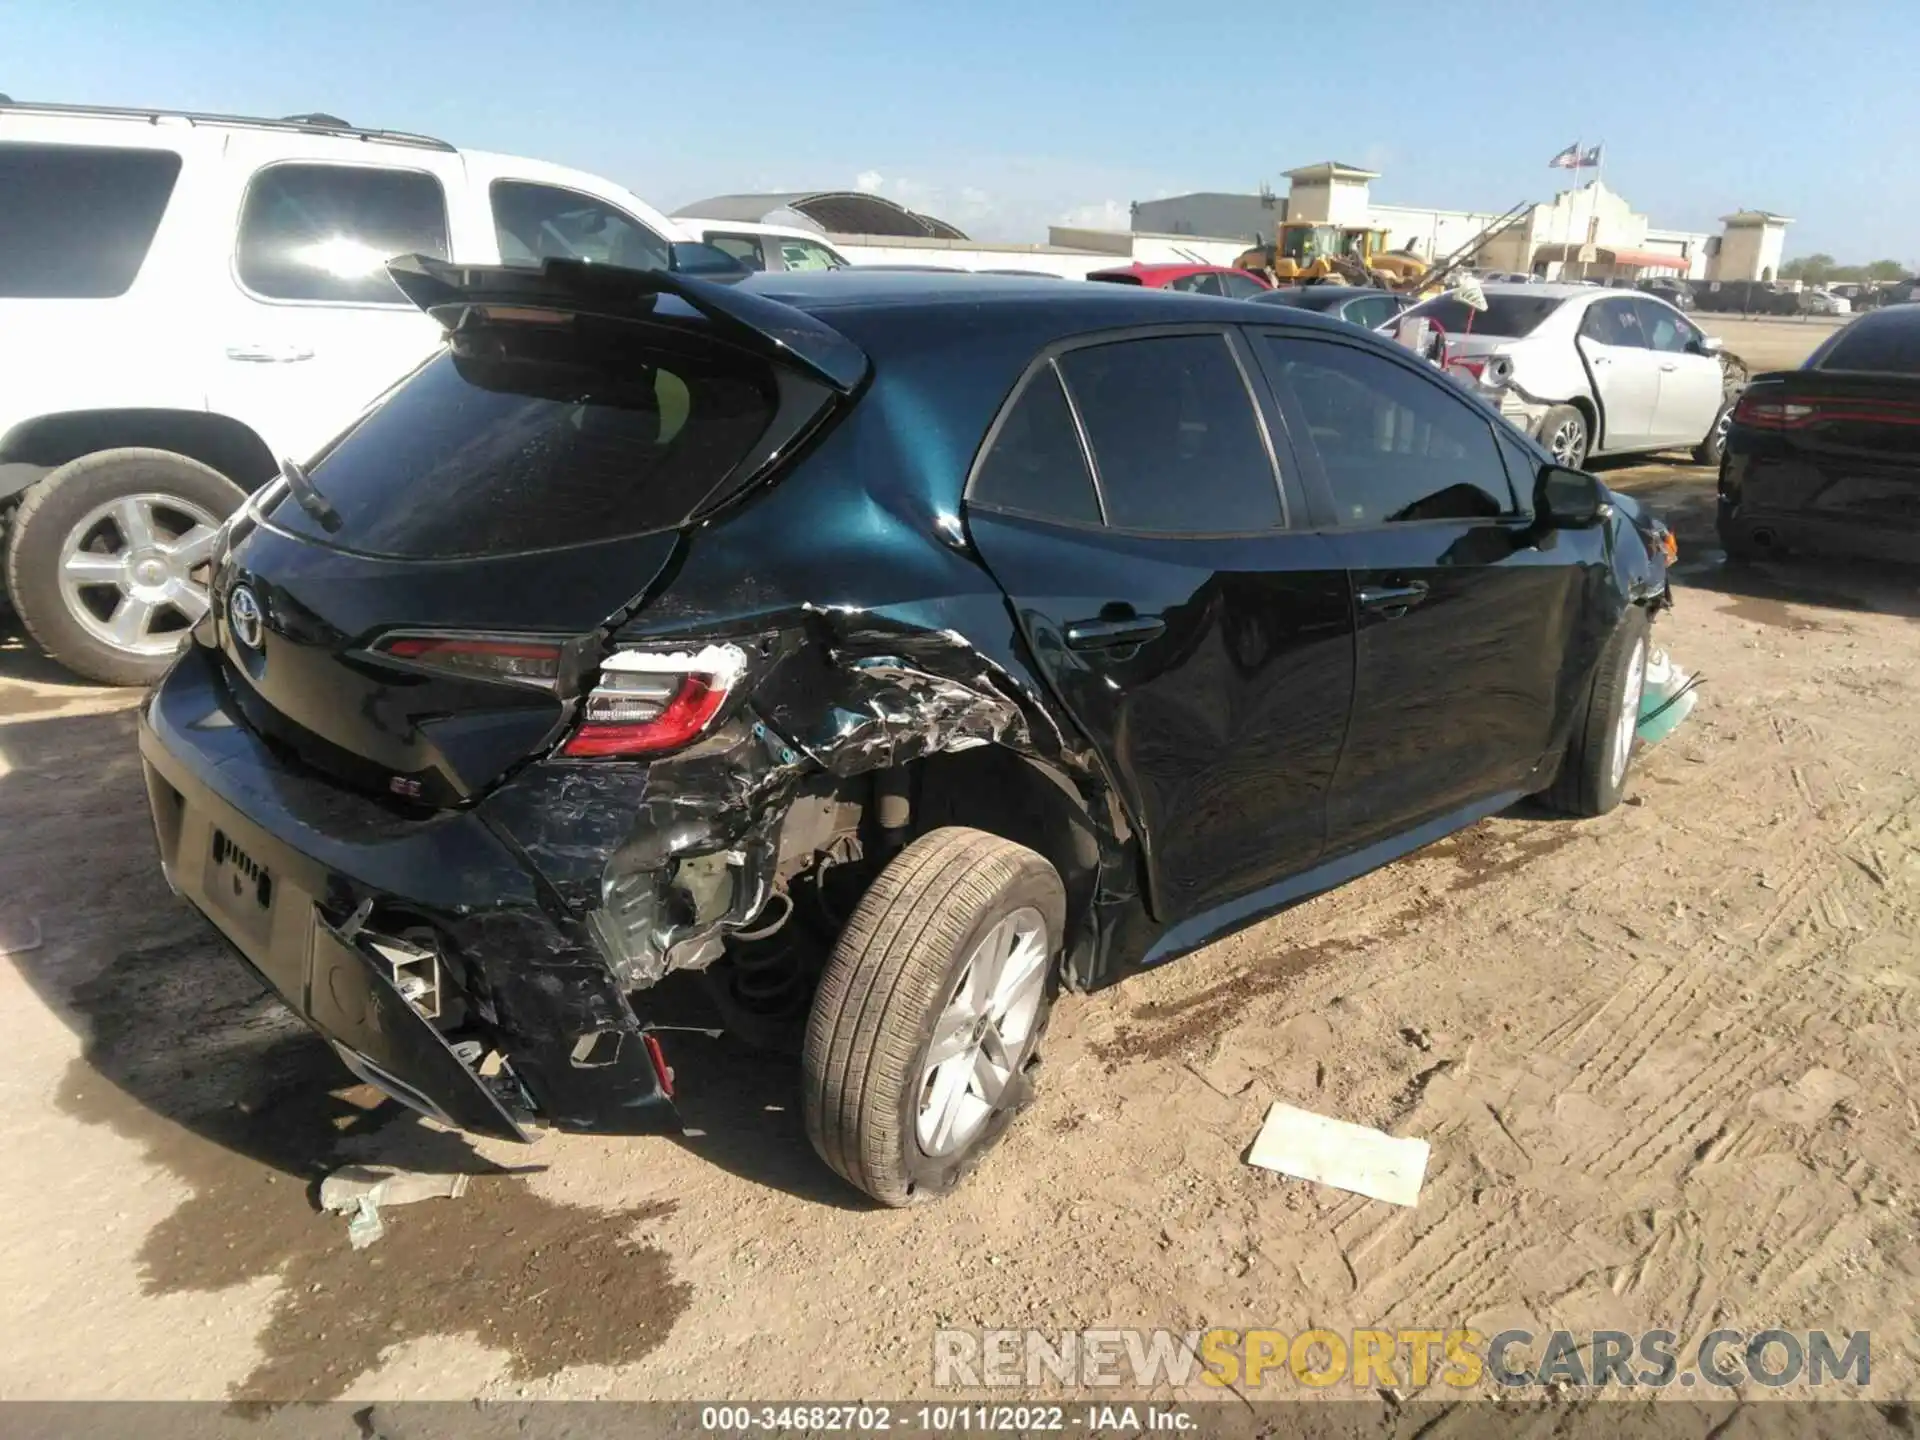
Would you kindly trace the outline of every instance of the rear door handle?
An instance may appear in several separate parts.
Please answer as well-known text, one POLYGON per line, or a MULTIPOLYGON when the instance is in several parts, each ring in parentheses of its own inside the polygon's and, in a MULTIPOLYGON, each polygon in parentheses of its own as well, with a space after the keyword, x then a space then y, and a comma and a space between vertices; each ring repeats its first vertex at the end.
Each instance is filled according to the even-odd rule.
POLYGON ((230 360, 254 363, 289 363, 310 360, 315 353, 311 348, 292 344, 278 346, 261 344, 243 344, 227 347, 226 354, 230 360))
POLYGON ((1357 600, 1363 610, 1391 615, 1399 614, 1424 600, 1430 588, 1425 582, 1415 581, 1400 585, 1362 587, 1357 594, 1357 600))
POLYGON ((1125 617, 1093 619, 1069 622, 1064 628, 1064 638, 1068 647, 1077 650, 1095 650, 1137 644, 1159 637, 1165 630, 1165 621, 1158 615, 1130 615, 1125 617))
POLYGON ((1660 365, 1660 370, 1664 373, 1668 373, 1676 371, 1678 367, 1676 362, 1665 362, 1660 365))

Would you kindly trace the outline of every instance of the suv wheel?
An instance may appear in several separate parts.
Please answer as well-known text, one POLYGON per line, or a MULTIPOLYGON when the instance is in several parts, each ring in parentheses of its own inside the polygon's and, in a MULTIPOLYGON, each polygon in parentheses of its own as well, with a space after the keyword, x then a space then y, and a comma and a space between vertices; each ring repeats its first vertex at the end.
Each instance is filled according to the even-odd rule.
POLYGON ((1594 817, 1611 811, 1622 799, 1638 724, 1649 645, 1649 621, 1645 611, 1634 605, 1628 611, 1604 647, 1589 694, 1585 714, 1576 719, 1559 775, 1542 797, 1553 808, 1572 817, 1594 817))
POLYGON ((1539 432, 1540 441, 1548 450, 1556 464, 1575 469, 1583 468, 1590 448, 1591 438, 1585 416, 1575 406, 1553 406, 1542 420, 1539 432))
POLYGON ((982 831, 948 826, 918 838, 890 862, 865 894, 837 943, 813 1002, 803 1054, 803 1105, 809 1138, 822 1158, 846 1180, 885 1204, 899 1206, 949 1192, 995 1142, 1027 1099, 1053 992, 1054 962, 1065 928, 1065 896, 1059 876, 1041 854, 982 831))
POLYGON ((218 472, 183 456, 160 450, 125 448, 88 454, 55 470, 29 490, 14 515, 6 558, 7 589, 26 628, 50 656, 85 679, 112 685, 143 685, 159 678, 190 628, 208 609, 207 570, 217 526, 245 499, 244 492, 218 472))

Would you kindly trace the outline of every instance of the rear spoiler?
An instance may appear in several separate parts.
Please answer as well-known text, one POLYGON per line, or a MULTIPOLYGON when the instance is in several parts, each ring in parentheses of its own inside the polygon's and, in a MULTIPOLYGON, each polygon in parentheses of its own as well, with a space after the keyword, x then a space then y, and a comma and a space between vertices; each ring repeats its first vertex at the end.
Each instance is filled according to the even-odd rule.
POLYGON ((810 374, 844 395, 856 390, 871 368, 866 354, 842 334, 801 310, 738 287, 660 270, 641 270, 549 257, 540 268, 504 266, 463 266, 415 253, 388 261, 387 272, 408 300, 452 332, 460 327, 472 309, 483 306, 525 307, 615 319, 650 319, 659 296, 673 296, 701 314, 721 333, 751 351, 810 374))

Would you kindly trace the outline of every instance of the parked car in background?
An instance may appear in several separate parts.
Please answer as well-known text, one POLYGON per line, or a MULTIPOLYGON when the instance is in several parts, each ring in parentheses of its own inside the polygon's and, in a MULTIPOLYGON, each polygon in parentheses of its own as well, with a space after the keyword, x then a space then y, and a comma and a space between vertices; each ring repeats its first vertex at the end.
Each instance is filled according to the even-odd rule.
POLYGON ((1654 615, 1668 602, 1662 530, 1592 476, 1566 468, 1381 336, 1294 308, 982 275, 763 273, 731 285, 554 260, 541 272, 420 261, 395 264, 404 291, 456 334, 311 466, 255 494, 214 553, 214 607, 140 714, 140 746, 166 876, 367 1081, 449 1124, 516 1139, 534 1122, 619 1134, 675 1130, 672 1004, 654 988, 673 972, 703 969, 727 1026, 792 1027, 805 1129, 824 1162, 872 1197, 899 1206, 950 1191, 1030 1100, 1051 1000, 1176 956, 1537 793, 1566 815, 1601 815, 1619 802, 1629 773, 1654 615))
POLYGON ((627 267, 666 266, 680 231, 658 211, 612 181, 539 161, 458 149, 435 139, 353 127, 329 115, 260 119, 42 105, 0 105, 0 505, 6 593, 36 642, 71 671, 104 684, 141 684, 156 678, 208 606, 207 569, 215 529, 247 493, 275 476, 283 460, 304 461, 443 341, 439 329, 404 299, 383 270, 388 255, 414 251, 471 264, 530 263, 560 255, 627 267))
POLYGON ((1802 313, 1817 315, 1848 315, 1852 313, 1852 306, 1849 299, 1820 288, 1809 288, 1799 292, 1799 307, 1802 313))
POLYGON ((1743 559, 1803 552, 1920 561, 1920 306, 1899 305, 1873 310, 1825 339, 1799 370, 1763 374, 1753 378, 1734 410, 1719 480, 1718 529, 1729 558, 1743 559))
POLYGON ((1800 313, 1799 296, 1770 282, 1756 281, 1707 281, 1696 287, 1694 293, 1696 307, 1703 311, 1722 313, 1793 315, 1800 313))
POLYGON ((1651 294, 1684 312, 1696 308, 1693 285, 1687 281, 1668 277, 1639 280, 1635 287, 1645 293, 1651 294))
POLYGON ((1718 342, 1664 301, 1648 294, 1623 294, 1600 287, 1553 284, 1533 286, 1484 285, 1486 311, 1474 311, 1455 295, 1436 296, 1406 313, 1426 318, 1445 333, 1446 369, 1483 388, 1505 416, 1541 441, 1559 463, 1578 467, 1594 456, 1686 448, 1700 464, 1718 463, 1731 396, 1718 342))
POLYGON ((1190 264, 1135 264, 1093 271, 1086 276, 1088 280, 1235 298, 1252 298, 1273 288, 1264 277, 1233 267, 1190 264))
POLYGON ((798 271, 848 268, 851 262, 822 236, 796 227, 676 216, 673 221, 692 237, 731 255, 752 271, 798 271))
POLYGON ((1371 287, 1312 285, 1274 288, 1254 297, 1257 302, 1317 311, 1372 330, 1388 324, 1414 303, 1407 295, 1371 287))

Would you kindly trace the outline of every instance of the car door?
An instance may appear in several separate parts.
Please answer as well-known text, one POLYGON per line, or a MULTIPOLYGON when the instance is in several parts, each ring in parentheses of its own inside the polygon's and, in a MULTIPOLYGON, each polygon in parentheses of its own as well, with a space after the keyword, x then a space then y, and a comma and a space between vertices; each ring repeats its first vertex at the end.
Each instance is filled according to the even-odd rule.
POLYGON ((1490 413, 1443 380, 1371 342, 1263 331, 1258 350, 1331 524, 1329 532, 1348 568, 1356 606, 1356 698, 1327 814, 1330 856, 1413 830, 1424 822, 1532 786, 1590 658, 1569 652, 1588 593, 1604 582, 1604 556, 1594 531, 1537 534, 1531 517, 1534 453, 1490 413))
POLYGON ((1611 297, 1590 304, 1582 318, 1576 340, 1599 400, 1601 415, 1600 436, 1594 450, 1629 450, 1648 447, 1653 441, 1660 377, 1657 359, 1647 345, 1633 298, 1611 297))
POLYGON ((1642 328, 1659 368, 1659 388, 1653 438, 1664 445, 1698 445, 1709 435, 1724 400, 1724 380, 1720 361, 1703 350, 1703 334, 1674 308, 1653 297, 1642 296, 1636 302, 1642 328))
POLYGON ((459 177, 459 156, 435 150, 381 147, 378 159, 341 164, 336 146, 315 157, 286 157, 287 138, 235 133, 227 153, 234 170, 231 290, 220 302, 214 333, 219 352, 208 385, 208 405, 253 425, 277 456, 303 460, 347 425, 364 407, 443 343, 442 328, 403 297, 385 273, 385 261, 397 254, 451 255, 447 190, 459 177))
POLYGON ((1267 397, 1250 381, 1252 361, 1241 338, 1225 329, 1184 327, 1069 343, 1040 356, 989 433, 966 493, 968 533, 1004 591, 1034 661, 1103 762, 1145 852, 1150 910, 1165 923, 1200 917, 1312 866, 1322 850, 1325 806, 1345 728, 1353 681, 1353 625, 1344 566, 1330 541, 1297 523, 1304 514, 1288 445, 1267 397))

